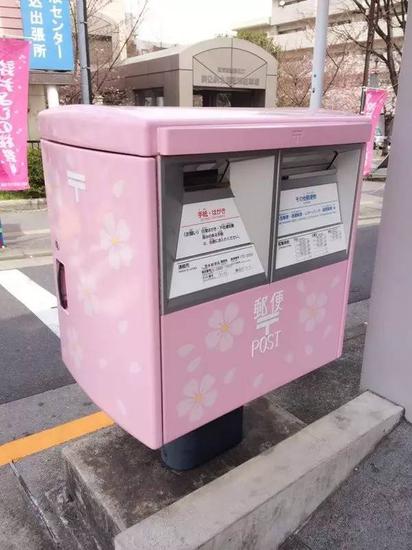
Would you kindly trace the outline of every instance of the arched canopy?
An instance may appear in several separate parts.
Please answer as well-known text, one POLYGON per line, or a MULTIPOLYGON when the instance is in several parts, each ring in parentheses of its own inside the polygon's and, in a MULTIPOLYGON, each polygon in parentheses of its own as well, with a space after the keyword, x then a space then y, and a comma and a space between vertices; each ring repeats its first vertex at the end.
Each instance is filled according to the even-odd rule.
POLYGON ((193 90, 200 89, 237 91, 242 90, 261 91, 260 106, 274 106, 277 68, 277 60, 265 50, 248 41, 229 37, 222 37, 190 45, 180 46, 130 58, 124 61, 120 68, 120 74, 124 79, 124 88, 136 91, 147 89, 164 89, 165 105, 191 105, 193 101, 193 90), (266 94, 263 101, 262 93, 266 94))

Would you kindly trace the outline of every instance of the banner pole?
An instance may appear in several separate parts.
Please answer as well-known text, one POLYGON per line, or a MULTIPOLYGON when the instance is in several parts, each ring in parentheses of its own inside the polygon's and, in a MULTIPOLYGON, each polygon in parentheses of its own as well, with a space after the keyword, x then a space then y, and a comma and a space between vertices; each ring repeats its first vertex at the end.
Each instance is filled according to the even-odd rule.
POLYGON ((317 0, 317 9, 315 27, 315 42, 313 54, 311 94, 310 101, 310 109, 320 109, 322 104, 325 64, 326 57, 328 25, 329 5, 329 0, 317 0))
POLYGON ((88 35, 87 9, 85 0, 77 0, 77 11, 78 33, 79 63, 80 61, 81 92, 81 99, 83 104, 92 104, 91 76, 90 73, 90 61, 88 35))

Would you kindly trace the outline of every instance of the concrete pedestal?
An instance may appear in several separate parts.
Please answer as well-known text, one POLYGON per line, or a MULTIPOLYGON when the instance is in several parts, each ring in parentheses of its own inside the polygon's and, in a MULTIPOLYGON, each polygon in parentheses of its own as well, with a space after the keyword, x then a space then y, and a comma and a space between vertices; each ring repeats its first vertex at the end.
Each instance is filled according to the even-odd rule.
POLYGON ((113 536, 153 514, 224 474, 295 433, 305 426, 301 421, 271 401, 269 397, 264 397, 245 407, 244 418, 244 438, 241 444, 204 465, 188 472, 178 472, 168 469, 161 461, 160 452, 150 450, 119 428, 108 428, 69 445, 63 451, 67 469, 68 490, 93 535, 105 550, 113 547, 113 536))

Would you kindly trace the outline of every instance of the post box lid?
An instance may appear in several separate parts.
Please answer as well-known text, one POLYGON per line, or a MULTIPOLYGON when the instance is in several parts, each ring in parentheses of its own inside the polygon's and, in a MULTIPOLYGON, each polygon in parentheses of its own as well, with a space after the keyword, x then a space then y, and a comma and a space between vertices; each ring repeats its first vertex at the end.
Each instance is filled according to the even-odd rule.
POLYGON ((257 109, 239 108, 204 108, 103 106, 91 105, 73 105, 48 109, 39 114, 40 135, 42 139, 84 148, 141 156, 149 156, 239 150, 266 149, 332 143, 366 142, 370 137, 371 131, 370 120, 364 116, 335 111, 294 108, 257 109))

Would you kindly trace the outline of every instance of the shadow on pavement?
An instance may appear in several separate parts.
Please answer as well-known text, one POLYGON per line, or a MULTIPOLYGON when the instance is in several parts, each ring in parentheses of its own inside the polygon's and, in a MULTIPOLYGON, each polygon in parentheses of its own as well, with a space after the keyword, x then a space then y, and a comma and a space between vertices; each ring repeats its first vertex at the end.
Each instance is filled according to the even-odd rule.
POLYGON ((370 298, 371 288, 375 263, 376 250, 379 227, 378 224, 363 226, 358 227, 356 241, 354 260, 351 283, 349 298, 349 303, 365 300, 370 298))

